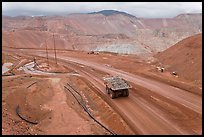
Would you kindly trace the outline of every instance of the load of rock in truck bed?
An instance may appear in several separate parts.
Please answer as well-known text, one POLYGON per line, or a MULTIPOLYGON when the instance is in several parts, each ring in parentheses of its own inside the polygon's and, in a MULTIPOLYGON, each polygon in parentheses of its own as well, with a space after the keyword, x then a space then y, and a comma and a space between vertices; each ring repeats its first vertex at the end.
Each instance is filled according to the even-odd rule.
POLYGON ((118 76, 112 76, 110 77, 104 78, 104 83, 106 86, 106 90, 109 95, 110 93, 110 97, 113 98, 111 99, 116 98, 121 95, 124 96, 128 97, 127 96, 129 95, 129 91, 128 89, 132 87, 128 84, 128 82, 122 78, 118 76))

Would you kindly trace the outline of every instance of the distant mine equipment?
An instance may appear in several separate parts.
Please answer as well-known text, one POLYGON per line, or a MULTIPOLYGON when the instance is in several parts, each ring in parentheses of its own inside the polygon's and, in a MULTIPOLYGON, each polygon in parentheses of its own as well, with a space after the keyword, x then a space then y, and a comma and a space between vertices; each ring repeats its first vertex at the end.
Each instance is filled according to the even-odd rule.
POLYGON ((161 72, 164 72, 165 68, 161 67, 157 67, 157 70, 161 72))
POLYGON ((100 53, 98 52, 91 51, 87 53, 89 54, 93 54, 98 55, 100 53))
POLYGON ((128 83, 127 81, 122 78, 118 76, 113 76, 105 78, 104 79, 105 82, 104 83, 106 86, 106 90, 108 94, 109 94, 112 99, 119 97, 120 95, 124 97, 130 96, 129 95, 129 88, 131 88, 131 87, 128 83))
POLYGON ((173 71, 171 74, 175 76, 179 75, 176 73, 178 72, 173 71))

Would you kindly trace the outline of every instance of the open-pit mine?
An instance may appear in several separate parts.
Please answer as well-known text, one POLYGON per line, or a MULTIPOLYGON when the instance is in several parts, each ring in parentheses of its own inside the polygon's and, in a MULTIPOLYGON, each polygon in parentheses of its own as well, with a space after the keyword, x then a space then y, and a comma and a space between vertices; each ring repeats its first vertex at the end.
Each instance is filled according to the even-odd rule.
POLYGON ((10 17, 8 16, 2 16, 2 134, 7 135, 46 135, 50 134, 65 135, 155 135, 202 135, 202 14, 182 14, 172 18, 139 18, 129 14, 110 10, 104 13, 104 11, 85 14, 72 14, 65 16, 39 16, 35 17, 25 16, 10 17))

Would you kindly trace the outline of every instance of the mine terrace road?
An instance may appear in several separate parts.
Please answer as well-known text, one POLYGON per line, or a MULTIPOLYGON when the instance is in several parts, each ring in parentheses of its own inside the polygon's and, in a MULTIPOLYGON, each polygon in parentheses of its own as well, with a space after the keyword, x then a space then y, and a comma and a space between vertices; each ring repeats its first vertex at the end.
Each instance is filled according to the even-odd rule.
MULTIPOLYGON (((188 131, 184 130, 180 127, 161 114, 163 112, 156 108, 152 105, 148 103, 142 98, 137 98, 134 94, 136 93, 130 93, 128 100, 124 98, 120 98, 116 100, 110 100, 111 103, 114 104, 114 107, 120 110, 121 115, 126 115, 122 117, 126 117, 126 120, 137 133, 142 134, 192 134, 192 131, 188 131)), ((201 96, 196 95, 188 92, 184 90, 176 88, 172 86, 153 80, 152 80, 135 75, 113 68, 108 67, 101 64, 96 63, 79 59, 57 55, 59 59, 69 62, 72 62, 85 65, 108 73, 114 75, 118 75, 122 76, 126 80, 151 90, 152 91, 176 102, 198 113, 198 114, 202 114, 202 108, 201 110, 202 105, 201 96)), ((87 73, 88 76, 85 77, 100 89, 100 91, 104 92, 104 86, 100 80, 100 79, 93 75, 87 73), (95 79, 95 83, 94 80, 92 80, 95 79)))
MULTIPOLYGON (((186 131, 184 131, 179 127, 169 121, 161 115, 157 113, 151 104, 143 104, 141 103, 145 101, 141 101, 135 97, 136 96, 130 94, 130 99, 129 101, 122 99, 115 101, 114 104, 123 112, 125 112, 125 114, 129 119, 131 121, 131 124, 135 126, 137 131, 141 134, 191 134, 186 131), (151 107, 146 107, 149 105, 151 107), (132 122, 132 121, 138 121, 136 122, 132 122)), ((126 80, 146 88, 163 96, 167 97, 172 100, 185 106, 200 114, 202 114, 202 100, 201 96, 196 95, 188 92, 184 90, 153 80, 152 80, 145 78, 129 73, 113 68, 105 66, 104 65, 79 59, 68 57, 62 56, 58 56, 60 59, 84 65, 109 73, 109 74, 122 76, 126 80)), ((100 85, 96 83, 102 83, 101 81, 97 80, 97 77, 89 74, 89 75, 93 80, 93 77, 96 81, 95 85, 100 85)), ((101 86, 100 90, 104 92, 104 87, 101 86)), ((91 78, 90 81, 92 81, 91 78)))
POLYGON ((90 67, 106 72, 110 74, 122 76, 126 80, 141 86, 146 88, 152 91, 162 95, 183 105, 191 109, 200 114, 202 114, 202 100, 201 96, 196 95, 181 89, 171 86, 161 82, 149 79, 139 76, 113 68, 109 67, 99 64, 92 62, 86 61, 79 59, 69 57, 59 56, 57 57, 59 58, 78 63, 89 66, 90 67))

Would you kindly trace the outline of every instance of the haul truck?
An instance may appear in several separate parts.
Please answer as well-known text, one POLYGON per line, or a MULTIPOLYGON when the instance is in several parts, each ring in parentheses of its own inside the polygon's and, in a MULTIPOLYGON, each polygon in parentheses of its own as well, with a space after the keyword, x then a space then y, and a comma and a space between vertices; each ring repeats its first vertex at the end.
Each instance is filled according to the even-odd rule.
POLYGON ((104 83, 106 86, 106 90, 108 94, 109 94, 112 99, 116 98, 120 96, 124 96, 125 97, 129 96, 129 88, 131 88, 131 87, 128 83, 127 81, 122 78, 118 76, 113 76, 105 78, 104 79, 104 83))

